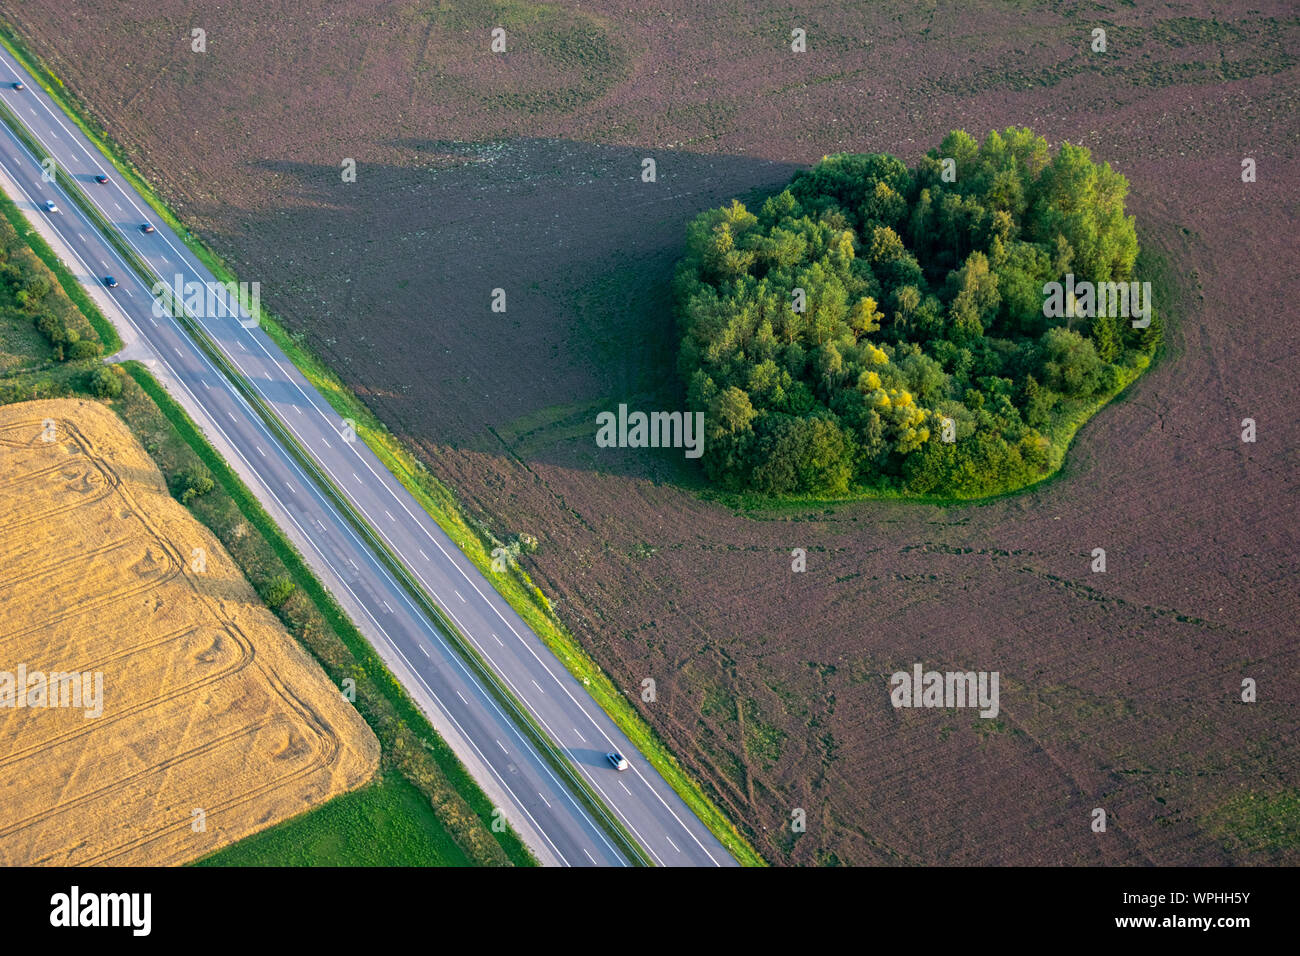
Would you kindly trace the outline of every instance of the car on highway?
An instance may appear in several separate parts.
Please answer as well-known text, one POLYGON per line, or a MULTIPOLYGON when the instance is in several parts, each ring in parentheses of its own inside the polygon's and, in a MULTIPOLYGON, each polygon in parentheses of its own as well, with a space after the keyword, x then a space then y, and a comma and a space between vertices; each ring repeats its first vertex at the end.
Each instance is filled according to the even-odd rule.
POLYGON ((103 282, 106 287, 113 288, 118 287, 118 282, 115 277, 111 275, 108 275, 103 278, 103 282))
POLYGON ((97 174, 94 178, 95 182, 101 184, 107 184, 109 180, 107 176, 103 174, 97 174))
POLYGON ((45 210, 50 213, 56 213, 59 211, 55 202, 51 200, 47 200, 44 204, 45 210))
POLYGON ((21 81, 16 81, 12 83, 12 88, 15 90, 21 90, 25 89, 25 84, 21 81))
POLYGON ((155 228, 151 223, 145 222, 140 227, 142 232, 148 234, 155 232, 155 228))
POLYGON ((619 771, 624 771, 629 768, 629 764, 626 758, 617 752, 611 752, 606 754, 606 758, 615 769, 619 771))

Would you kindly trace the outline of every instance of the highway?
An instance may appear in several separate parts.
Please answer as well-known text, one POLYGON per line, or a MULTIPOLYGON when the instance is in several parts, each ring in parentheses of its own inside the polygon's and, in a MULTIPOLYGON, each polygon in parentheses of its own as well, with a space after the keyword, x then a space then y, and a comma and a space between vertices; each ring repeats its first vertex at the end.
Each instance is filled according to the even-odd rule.
MULTIPOLYGON (((144 359, 300 549, 310 565, 540 861, 550 865, 627 865, 629 861, 575 795, 574 785, 545 760, 505 705, 493 695, 331 498, 302 468, 257 411, 173 317, 154 314, 154 282, 217 283, 215 278, 15 60, 0 48, 0 97, 46 153, 35 157, 6 125, 0 138, 0 165, 25 215, 45 218, 45 230, 77 278, 92 288, 134 356, 144 359), (43 181, 41 159, 53 158, 61 176, 71 177, 152 273, 145 282, 130 267, 57 182, 43 181), (56 201, 59 213, 44 212, 46 200, 56 201), (118 279, 115 289, 102 284, 108 274, 118 279)), ((343 421, 260 327, 221 289, 213 315, 203 308, 189 314, 341 494, 383 540, 427 597, 437 605, 656 865, 731 866, 735 861, 512 608, 361 440, 349 440, 343 421), (605 759, 610 750, 628 757, 630 769, 618 773, 605 759)))

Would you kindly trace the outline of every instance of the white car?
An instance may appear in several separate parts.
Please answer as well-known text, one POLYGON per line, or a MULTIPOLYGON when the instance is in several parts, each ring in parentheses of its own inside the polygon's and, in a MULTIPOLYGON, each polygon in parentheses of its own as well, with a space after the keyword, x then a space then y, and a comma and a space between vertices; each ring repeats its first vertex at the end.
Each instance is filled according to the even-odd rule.
POLYGON ((630 767, 627 759, 617 752, 606 753, 606 758, 615 769, 619 771, 625 771, 630 767))
POLYGON ((57 206, 54 201, 50 200, 46 200, 44 204, 46 211, 50 213, 56 213, 59 211, 57 206))

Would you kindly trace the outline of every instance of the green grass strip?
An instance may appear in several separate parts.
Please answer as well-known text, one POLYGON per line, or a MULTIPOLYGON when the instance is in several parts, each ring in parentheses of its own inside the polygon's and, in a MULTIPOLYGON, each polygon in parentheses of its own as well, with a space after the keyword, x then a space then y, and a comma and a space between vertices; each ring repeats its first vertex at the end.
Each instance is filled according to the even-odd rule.
POLYGON ((418 789, 397 773, 376 780, 356 791, 335 797, 315 810, 252 835, 194 863, 201 867, 289 866, 389 866, 418 867, 472 866, 473 862, 444 832, 432 832, 423 818, 429 812, 418 789))

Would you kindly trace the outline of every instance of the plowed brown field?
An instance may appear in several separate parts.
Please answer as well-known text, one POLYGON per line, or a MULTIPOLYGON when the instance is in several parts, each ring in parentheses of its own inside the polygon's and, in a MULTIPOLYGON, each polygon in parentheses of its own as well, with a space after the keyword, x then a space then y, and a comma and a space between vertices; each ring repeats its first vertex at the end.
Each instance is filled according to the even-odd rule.
POLYGON ((106 407, 87 401, 57 400, 0 407, 0 671, 102 673, 102 713, 88 717, 86 707, 0 706, 0 864, 172 865, 194 859, 363 784, 378 766, 379 744, 361 718, 272 616, 213 536, 169 495, 161 475, 125 426, 106 407))

